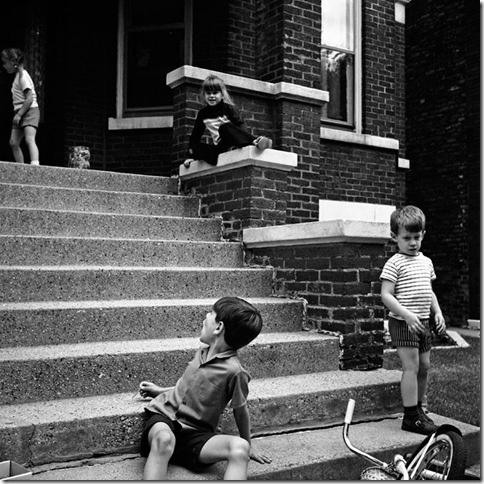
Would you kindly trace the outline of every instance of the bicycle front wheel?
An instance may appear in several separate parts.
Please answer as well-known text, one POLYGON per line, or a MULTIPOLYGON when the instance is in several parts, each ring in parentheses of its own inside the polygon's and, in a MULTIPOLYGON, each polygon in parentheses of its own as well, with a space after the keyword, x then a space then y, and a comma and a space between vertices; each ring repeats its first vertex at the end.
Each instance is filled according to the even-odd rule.
POLYGON ((419 464, 413 474, 413 479, 428 480, 460 480, 464 477, 466 462, 466 453, 464 443, 462 436, 453 431, 448 430, 435 437, 435 441, 430 445, 426 451, 423 448, 411 461, 419 464))

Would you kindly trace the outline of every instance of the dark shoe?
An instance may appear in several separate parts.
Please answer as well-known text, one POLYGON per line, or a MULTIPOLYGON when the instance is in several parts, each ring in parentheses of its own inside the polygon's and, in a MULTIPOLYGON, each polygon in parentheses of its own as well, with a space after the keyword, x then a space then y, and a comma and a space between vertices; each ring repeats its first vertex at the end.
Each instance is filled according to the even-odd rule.
POLYGON ((422 408, 418 408, 418 415, 419 419, 427 422, 435 426, 435 424, 434 422, 422 408))
POLYGON ((418 416, 417 418, 413 419, 403 417, 402 430, 417 433, 424 435, 428 435, 431 434, 437 430, 437 427, 418 416))

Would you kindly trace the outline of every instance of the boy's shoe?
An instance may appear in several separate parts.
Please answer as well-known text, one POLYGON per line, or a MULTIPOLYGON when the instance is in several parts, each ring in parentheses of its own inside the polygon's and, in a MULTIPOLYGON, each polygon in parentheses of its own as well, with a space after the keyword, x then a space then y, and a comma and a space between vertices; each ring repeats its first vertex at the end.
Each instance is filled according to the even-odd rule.
POLYGON ((183 164, 186 168, 189 168, 191 163, 196 160, 192 159, 186 159, 183 164))
POLYGON ((266 137, 262 136, 261 136, 256 139, 254 143, 258 149, 262 150, 269 149, 272 147, 272 140, 266 137))
POLYGON ((434 422, 422 408, 418 408, 418 415, 419 419, 427 422, 431 424, 431 425, 435 425, 435 423, 434 422))
POLYGON ((33 160, 29 163, 32 165, 39 166, 40 164, 41 163, 37 160, 33 160))
POLYGON ((418 418, 413 419, 406 417, 403 418, 402 425, 402 430, 417 433, 424 435, 429 435, 436 431, 437 427, 433 424, 427 421, 422 419, 419 414, 418 418))

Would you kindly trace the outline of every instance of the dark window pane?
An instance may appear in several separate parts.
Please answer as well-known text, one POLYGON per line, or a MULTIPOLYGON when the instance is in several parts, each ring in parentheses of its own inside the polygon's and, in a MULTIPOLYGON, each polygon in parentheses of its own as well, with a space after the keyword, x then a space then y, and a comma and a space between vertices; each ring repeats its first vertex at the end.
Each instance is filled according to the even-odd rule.
POLYGON ((131 2, 131 26, 135 27, 157 25, 162 24, 179 23, 184 21, 184 0, 138 0, 131 2))

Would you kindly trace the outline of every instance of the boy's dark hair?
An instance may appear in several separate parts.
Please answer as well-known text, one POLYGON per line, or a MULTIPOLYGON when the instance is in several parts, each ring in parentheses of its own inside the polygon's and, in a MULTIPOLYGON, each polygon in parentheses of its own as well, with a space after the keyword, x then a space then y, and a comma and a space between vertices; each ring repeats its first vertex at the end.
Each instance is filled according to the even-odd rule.
POLYGON ((224 297, 215 302, 213 309, 216 312, 216 321, 223 321, 225 330, 224 336, 226 344, 235 349, 239 349, 247 345, 258 336, 262 328, 262 317, 258 310, 248 302, 238 297, 224 297))
POLYGON ((391 232, 398 236, 399 229, 403 228, 409 232, 419 232, 425 230, 426 218, 422 210, 414 206, 408 205, 394 211, 391 215, 390 222, 391 232))
POLYGON ((10 48, 6 48, 1 51, 1 55, 3 56, 12 62, 16 65, 21 64, 24 62, 24 54, 21 49, 16 48, 8 47, 10 48))

